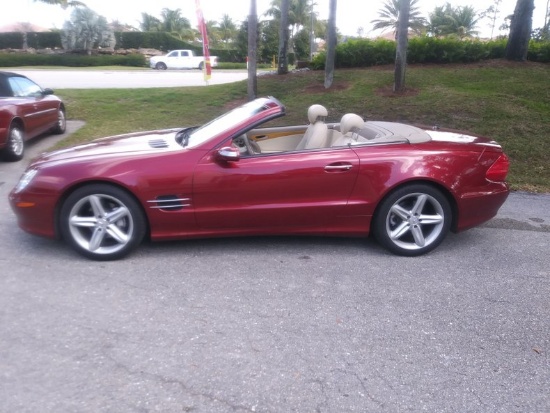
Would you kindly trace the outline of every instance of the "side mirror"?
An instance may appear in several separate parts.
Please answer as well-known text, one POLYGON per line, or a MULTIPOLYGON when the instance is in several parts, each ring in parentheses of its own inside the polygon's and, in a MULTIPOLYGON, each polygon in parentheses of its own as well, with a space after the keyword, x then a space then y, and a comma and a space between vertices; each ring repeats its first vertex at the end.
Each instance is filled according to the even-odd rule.
POLYGON ((45 95, 50 95, 54 94, 54 90, 50 88, 45 88, 44 90, 43 88, 42 95, 47 96, 45 95))
POLYGON ((219 149, 217 153, 217 158, 218 160, 222 160, 228 162, 236 162, 240 160, 240 151, 238 148, 230 147, 224 147, 220 149, 219 149))

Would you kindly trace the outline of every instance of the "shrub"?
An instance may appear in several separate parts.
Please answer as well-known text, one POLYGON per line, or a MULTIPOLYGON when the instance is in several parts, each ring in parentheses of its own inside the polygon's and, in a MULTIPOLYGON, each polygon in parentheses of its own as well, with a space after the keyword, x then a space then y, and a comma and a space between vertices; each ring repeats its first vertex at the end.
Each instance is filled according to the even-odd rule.
MULTIPOLYGON (((478 40, 461 40, 454 38, 415 37, 409 40, 407 55, 407 63, 460 63, 475 62, 486 59, 504 58, 507 39, 501 39, 485 42, 478 40)), ((386 40, 352 39, 338 45, 336 49, 335 67, 340 68, 362 67, 393 63, 395 59, 396 49, 395 42, 386 40)), ((528 60, 542 62, 550 62, 550 42, 540 42, 530 41, 528 60)), ((326 54, 323 52, 316 56, 311 63, 312 68, 317 70, 324 69, 326 54)))
POLYGON ((550 41, 541 42, 539 41, 531 41, 529 45, 528 56, 528 60, 544 63, 550 63, 550 41))
POLYGON ((23 33, 17 32, 7 32, 0 34, 0 49, 19 49, 23 48, 24 40, 23 33))
POLYGON ((138 54, 131 54, 123 56, 119 55, 94 55, 90 56, 86 55, 70 54, 48 54, 50 55, 36 54, 0 53, 0 67, 37 66, 58 66, 79 67, 102 66, 123 66, 142 67, 146 66, 146 61, 145 56, 138 54))

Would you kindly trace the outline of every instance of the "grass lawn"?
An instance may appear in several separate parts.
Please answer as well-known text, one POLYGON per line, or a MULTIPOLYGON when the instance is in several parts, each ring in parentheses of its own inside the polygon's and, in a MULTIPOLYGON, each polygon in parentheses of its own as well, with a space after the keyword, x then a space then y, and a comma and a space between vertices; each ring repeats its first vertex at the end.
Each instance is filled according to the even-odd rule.
MULTIPOLYGON (((340 70, 336 70, 333 86, 326 91, 323 86, 324 72, 312 71, 288 74, 283 76, 267 75, 258 77, 258 95, 274 95, 287 106, 287 117, 276 121, 277 124, 306 124, 306 111, 309 104, 320 103, 329 109, 329 122, 337 122, 344 113, 353 112, 372 120, 397 121, 454 128, 491 137, 502 144, 511 161, 509 180, 513 189, 535 192, 550 192, 550 64, 520 63, 497 60, 466 65, 412 65, 408 67, 406 81, 407 93, 397 96, 391 92, 393 81, 393 66, 340 70)), ((64 146, 87 141, 99 137, 133 131, 194 125, 207 121, 246 100, 247 92, 246 80, 238 83, 203 87, 138 89, 59 90, 55 92, 66 101, 69 119, 84 120, 87 125, 61 144, 64 146)))

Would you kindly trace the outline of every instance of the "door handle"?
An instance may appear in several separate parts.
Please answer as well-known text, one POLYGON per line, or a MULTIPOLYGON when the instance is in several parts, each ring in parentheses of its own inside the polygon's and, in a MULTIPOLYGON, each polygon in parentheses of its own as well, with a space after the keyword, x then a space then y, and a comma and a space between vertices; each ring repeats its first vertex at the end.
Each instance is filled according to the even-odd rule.
POLYGON ((345 163, 347 164, 333 164, 325 166, 324 170, 328 172, 337 171, 347 171, 351 169, 352 169, 353 165, 349 164, 345 163))

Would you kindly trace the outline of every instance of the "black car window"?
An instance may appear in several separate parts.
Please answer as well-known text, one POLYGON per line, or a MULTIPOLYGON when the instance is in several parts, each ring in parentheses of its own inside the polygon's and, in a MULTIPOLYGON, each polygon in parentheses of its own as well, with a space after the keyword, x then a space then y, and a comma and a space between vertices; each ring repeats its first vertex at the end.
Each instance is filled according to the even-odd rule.
POLYGON ((14 96, 19 97, 33 97, 40 96, 43 90, 36 84, 30 80, 26 78, 20 77, 10 77, 8 80, 11 87, 13 91, 14 96))
POLYGON ((11 90, 8 85, 5 77, 0 77, 0 97, 11 97, 12 95, 11 90))

